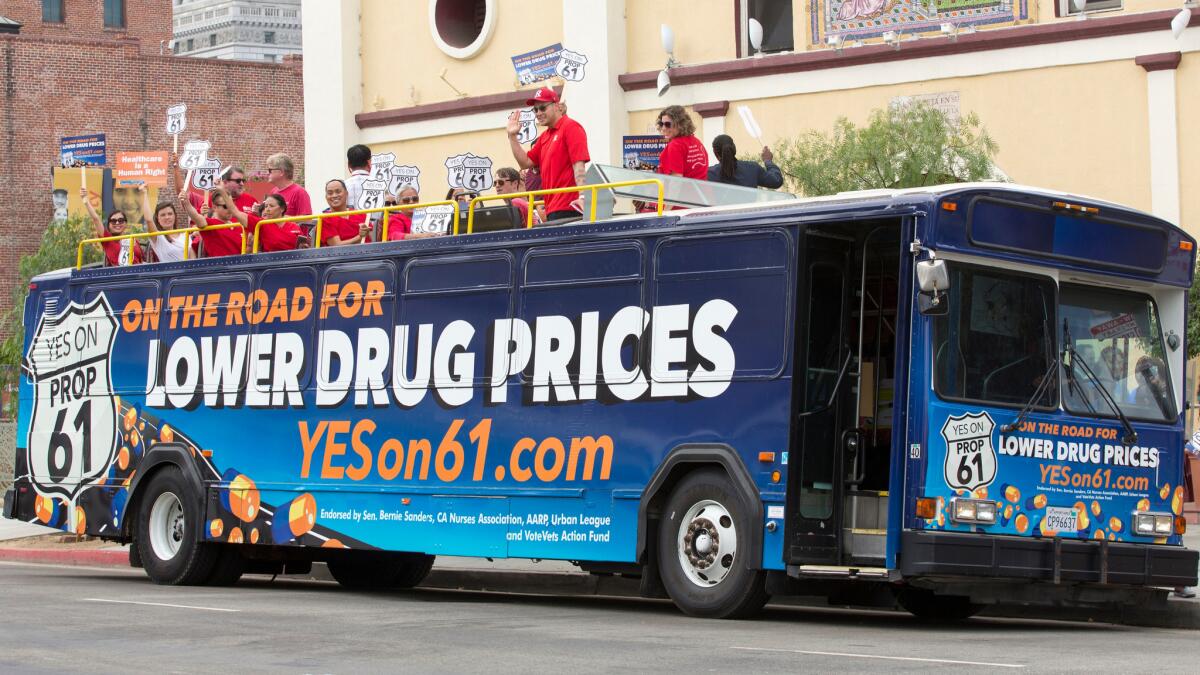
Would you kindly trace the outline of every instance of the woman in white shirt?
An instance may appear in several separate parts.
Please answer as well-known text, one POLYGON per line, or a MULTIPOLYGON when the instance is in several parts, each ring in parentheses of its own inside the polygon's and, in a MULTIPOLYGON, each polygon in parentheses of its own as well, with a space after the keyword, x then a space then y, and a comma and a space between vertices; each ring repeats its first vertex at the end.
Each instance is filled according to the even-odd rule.
MULTIPOLYGON (((150 246, 158 262, 170 262, 183 260, 184 246, 186 239, 185 234, 167 234, 149 237, 150 246)), ((174 204, 170 202, 162 202, 153 211, 153 217, 146 221, 148 231, 152 232, 165 231, 180 229, 188 225, 179 225, 178 213, 174 204)), ((138 187, 142 197, 142 213, 151 213, 147 187, 143 184, 138 187)))

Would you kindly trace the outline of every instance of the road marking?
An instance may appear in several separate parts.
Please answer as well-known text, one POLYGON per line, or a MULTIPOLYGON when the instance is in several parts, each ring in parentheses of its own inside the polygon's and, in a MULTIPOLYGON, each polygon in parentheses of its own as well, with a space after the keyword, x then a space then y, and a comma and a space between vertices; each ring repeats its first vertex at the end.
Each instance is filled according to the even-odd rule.
POLYGON ((744 647, 733 646, 732 649, 751 651, 779 652, 800 654, 857 658, 917 662, 994 667, 1009 668, 1024 668, 1026 665, 941 659, 910 657, 884 656, 878 655, 848 653, 770 648, 744 647))
POLYGON ((134 601, 92 598, 85 598, 81 601, 123 604, 164 607, 221 612, 239 612, 242 610, 235 609, 184 605, 176 604, 134 601))

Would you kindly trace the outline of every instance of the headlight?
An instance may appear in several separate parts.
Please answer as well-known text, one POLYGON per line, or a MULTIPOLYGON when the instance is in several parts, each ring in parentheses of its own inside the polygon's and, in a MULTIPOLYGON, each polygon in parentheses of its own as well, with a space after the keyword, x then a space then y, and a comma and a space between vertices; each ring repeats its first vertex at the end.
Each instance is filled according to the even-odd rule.
POLYGON ((989 500, 954 498, 951 502, 951 521, 958 522, 985 524, 994 524, 997 516, 997 507, 995 502, 989 500))
POLYGON ((1172 514, 1145 512, 1134 512, 1133 517, 1133 529, 1135 534, 1154 537, 1171 535, 1173 531, 1174 518, 1172 514))

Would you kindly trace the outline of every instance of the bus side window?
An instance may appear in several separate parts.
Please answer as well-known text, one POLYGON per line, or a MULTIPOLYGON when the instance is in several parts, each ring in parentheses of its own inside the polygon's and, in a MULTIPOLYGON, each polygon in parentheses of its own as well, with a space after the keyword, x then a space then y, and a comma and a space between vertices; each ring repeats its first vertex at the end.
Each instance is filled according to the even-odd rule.
POLYGON ((253 318, 251 277, 248 273, 213 274, 176 278, 170 284, 160 315, 159 379, 169 407, 184 408, 201 404, 211 408, 237 405, 245 386, 248 358, 246 352, 237 348, 237 344, 249 340, 249 321, 253 318), (221 359, 236 379, 201 378, 205 349, 212 360, 221 359), (203 379, 202 386, 196 386, 203 379))
POLYGON ((315 303, 322 338, 317 339, 314 359, 318 387, 329 390, 344 390, 347 385, 354 392, 351 402, 358 407, 388 405, 387 387, 390 381, 390 357, 382 368, 368 371, 367 350, 372 346, 377 348, 389 344, 395 324, 396 312, 396 266, 388 260, 333 265, 326 271, 315 303), (320 343, 328 337, 330 346, 338 343, 351 346, 351 353, 338 352, 337 365, 320 363, 326 348, 320 343))
MULTIPOLYGON (((593 388, 602 379, 609 384, 629 384, 645 366, 641 354, 635 351, 632 338, 621 344, 621 373, 606 378, 599 363, 603 357, 600 353, 607 327, 617 312, 629 307, 644 307, 644 250, 639 241, 633 243, 532 249, 525 260, 518 316, 529 325, 538 344, 529 346, 534 353, 546 353, 553 345, 549 341, 552 337, 561 340, 558 346, 572 350, 565 371, 570 384, 593 388), (582 344, 596 345, 595 363, 582 363, 582 344)), ((567 391, 550 383, 562 379, 560 369, 536 363, 531 360, 521 372, 523 381, 534 386, 534 398, 547 401, 567 391)), ((594 398, 593 391, 577 389, 570 395, 579 398, 594 398)))
MULTIPOLYGON (((775 378, 782 373, 788 358, 788 335, 792 323, 794 251, 797 245, 785 230, 766 230, 726 234, 682 236, 665 239, 658 245, 654 261, 653 305, 657 307, 687 303, 694 319, 698 307, 711 300, 720 299, 732 304, 737 312, 723 336, 732 346, 737 361, 734 373, 719 373, 733 379, 775 378)), ((667 373, 651 372, 656 381, 671 377, 667 373)), ((689 343, 689 364, 696 360, 689 343)))
MULTIPOLYGON (((261 318, 257 323, 252 323, 252 333, 257 336, 272 335, 277 337, 257 339, 272 339, 286 342, 276 347, 289 348, 305 345, 310 346, 303 349, 304 357, 311 362, 306 363, 294 383, 288 378, 287 390, 294 386, 300 391, 307 389, 312 379, 313 364, 316 341, 315 331, 320 297, 316 280, 316 271, 313 267, 301 266, 265 270, 258 279, 258 287, 251 297, 250 319, 261 318), (257 306, 260 298, 269 303, 265 311, 257 306)), ((274 378, 265 377, 260 379, 250 378, 247 386, 263 391, 273 391, 274 378)), ((282 403, 284 396, 280 394, 273 397, 282 403)))
POLYGON ((94 320, 115 320, 116 329, 120 334, 119 341, 122 347, 110 354, 109 359, 112 376, 111 385, 112 393, 125 395, 132 394, 142 395, 145 391, 147 363, 146 358, 150 340, 158 337, 162 314, 162 300, 160 287, 157 281, 132 282, 88 285, 83 296, 83 305, 87 305, 102 294, 110 309, 109 317, 96 316, 94 320))

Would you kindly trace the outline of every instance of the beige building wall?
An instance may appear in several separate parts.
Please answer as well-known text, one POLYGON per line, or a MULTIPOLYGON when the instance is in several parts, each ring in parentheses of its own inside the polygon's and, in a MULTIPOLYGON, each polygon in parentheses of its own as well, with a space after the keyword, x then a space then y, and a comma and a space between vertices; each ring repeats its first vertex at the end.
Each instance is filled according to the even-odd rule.
POLYGON ((506 166, 517 168, 512 156, 505 131, 498 129, 424 138, 391 143, 379 143, 371 145, 373 153, 395 152, 398 161, 418 166, 421 170, 421 196, 423 201, 435 201, 444 199, 448 189, 445 161, 449 156, 470 152, 477 155, 490 157, 493 161, 493 176, 495 169, 506 166))
POLYGON ((1181 225, 1195 237, 1200 238, 1200 122, 1200 69, 1200 53, 1193 52, 1183 55, 1180 66, 1176 72, 1178 129, 1181 193, 1181 225))
POLYGON ((627 0, 626 5, 627 69, 632 72, 662 69, 667 61, 667 54, 662 50, 660 33, 663 22, 671 26, 675 35, 675 58, 679 63, 694 64, 736 59, 734 4, 732 0, 661 0, 653 2, 642 0, 627 0))
POLYGON ((435 43, 430 30, 429 3, 425 0, 362 0, 362 83, 364 112, 455 100, 459 96, 451 86, 470 97, 514 91, 518 87, 510 57, 563 41, 563 2, 551 0, 525 2, 495 1, 495 28, 490 40, 475 56, 465 59, 454 58, 441 51, 435 43), (440 79, 443 72, 450 84, 440 79))

